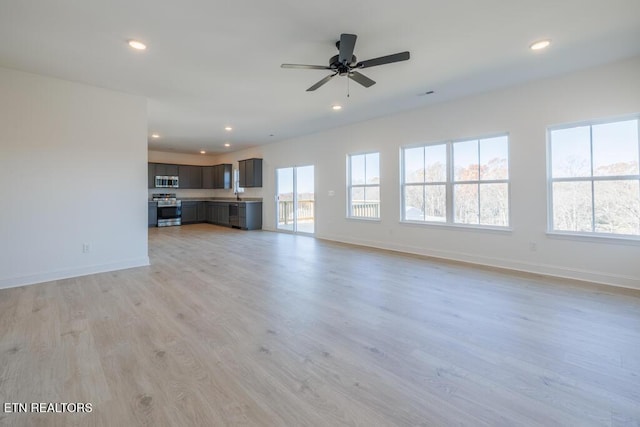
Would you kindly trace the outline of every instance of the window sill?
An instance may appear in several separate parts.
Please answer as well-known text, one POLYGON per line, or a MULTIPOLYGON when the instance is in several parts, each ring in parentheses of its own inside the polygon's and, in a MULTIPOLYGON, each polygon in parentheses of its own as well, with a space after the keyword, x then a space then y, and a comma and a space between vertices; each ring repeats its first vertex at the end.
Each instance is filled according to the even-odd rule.
POLYGON ((382 219, 378 218, 358 217, 353 217, 347 216, 346 219, 350 221, 360 221, 369 222, 380 223, 382 219))
POLYGON ((546 234, 549 238, 597 243, 620 244, 636 246, 636 245, 640 246, 640 236, 618 235, 588 233, 570 232, 554 231, 547 231, 546 234))
POLYGON ((485 232, 503 234, 509 234, 513 232, 513 228, 509 227, 498 227, 478 225, 455 224, 438 222, 430 222, 416 221, 400 220, 400 224, 404 225, 413 226, 437 228, 472 231, 485 232))

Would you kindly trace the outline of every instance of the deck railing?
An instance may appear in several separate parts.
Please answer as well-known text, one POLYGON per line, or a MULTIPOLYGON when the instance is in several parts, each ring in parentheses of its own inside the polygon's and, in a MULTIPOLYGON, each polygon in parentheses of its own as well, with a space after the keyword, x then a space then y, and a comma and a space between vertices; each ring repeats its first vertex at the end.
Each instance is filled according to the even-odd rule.
MULTIPOLYGON (((294 216, 294 208, 293 201, 278 201, 278 224, 288 224, 293 222, 294 216)), ((314 205, 314 200, 298 200, 297 212, 297 217, 298 221, 314 220, 314 205)))
MULTIPOLYGON (((355 217, 372 218, 380 218, 380 201, 352 201, 351 215, 355 217)), ((315 204, 314 200, 298 200, 297 215, 298 221, 313 221, 315 213, 315 204)), ((278 224, 285 224, 293 223, 294 213, 294 208, 293 201, 278 201, 278 224)))
POLYGON ((380 214, 380 201, 367 201, 353 200, 351 207, 351 216, 355 217, 372 218, 379 218, 380 214))

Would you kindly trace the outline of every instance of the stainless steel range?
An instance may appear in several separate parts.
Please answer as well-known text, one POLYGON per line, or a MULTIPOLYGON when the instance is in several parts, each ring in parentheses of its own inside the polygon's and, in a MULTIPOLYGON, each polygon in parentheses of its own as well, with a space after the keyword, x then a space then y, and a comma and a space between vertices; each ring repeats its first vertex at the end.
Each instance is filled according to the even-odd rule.
POLYGON ((181 225, 181 201, 176 199, 176 193, 158 193, 152 195, 152 200, 158 202, 157 213, 157 227, 172 226, 176 226, 181 225))

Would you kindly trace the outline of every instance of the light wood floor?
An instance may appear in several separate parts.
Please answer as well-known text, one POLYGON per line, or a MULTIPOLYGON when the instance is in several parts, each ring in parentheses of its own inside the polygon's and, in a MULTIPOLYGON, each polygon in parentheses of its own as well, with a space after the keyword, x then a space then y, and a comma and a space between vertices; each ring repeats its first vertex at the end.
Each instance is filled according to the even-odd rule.
POLYGON ((252 425, 277 426, 414 426, 485 425, 640 426, 640 292, 475 268, 394 253, 331 243, 306 237, 257 231, 245 232, 205 224, 149 230, 152 266, 0 291, 0 402, 92 402, 91 414, 14 414, 0 413, 0 425, 49 426, 185 426, 252 425))

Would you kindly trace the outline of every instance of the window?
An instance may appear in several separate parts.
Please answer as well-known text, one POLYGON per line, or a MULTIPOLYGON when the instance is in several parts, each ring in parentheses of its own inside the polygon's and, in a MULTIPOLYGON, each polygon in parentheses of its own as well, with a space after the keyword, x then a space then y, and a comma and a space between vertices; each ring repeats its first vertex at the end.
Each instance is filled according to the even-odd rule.
POLYGON ((447 222, 447 205, 446 201, 447 185, 447 145, 443 144, 433 145, 404 149, 404 215, 404 220, 418 221, 447 222))
POLYGON ((606 122, 593 122, 567 127, 551 128, 548 133, 549 145, 549 201, 550 205, 549 226, 550 231, 577 233, 640 236, 640 222, 639 119, 606 122))
POLYGON ((462 224, 474 224, 507 227, 509 223, 509 198, 508 139, 506 135, 492 138, 462 141, 453 143, 453 188, 454 222, 462 224))
POLYGON ((366 153, 368 154, 349 155, 348 160, 348 196, 349 200, 348 205, 348 216, 354 218, 363 218, 380 219, 380 178, 379 153, 366 153))
POLYGON ((509 227, 509 186, 508 135, 501 135, 495 137, 448 142, 415 147, 408 147, 402 149, 403 167, 403 203, 402 220, 409 221, 503 227, 509 227))

